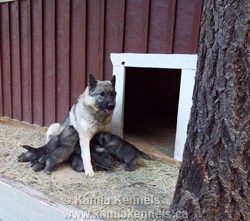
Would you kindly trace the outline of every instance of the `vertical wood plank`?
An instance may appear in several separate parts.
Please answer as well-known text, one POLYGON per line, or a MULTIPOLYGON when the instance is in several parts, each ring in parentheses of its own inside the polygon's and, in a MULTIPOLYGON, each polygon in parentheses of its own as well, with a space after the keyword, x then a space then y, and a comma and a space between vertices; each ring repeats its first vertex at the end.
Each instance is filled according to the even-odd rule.
POLYGON ((47 126, 56 121, 56 86, 55 63, 55 0, 43 0, 43 50, 43 55, 44 89, 44 125, 47 126))
POLYGON ((148 53, 166 53, 167 44, 168 32, 168 25, 167 27, 168 19, 169 3, 173 1, 156 0, 158 1, 151 1, 150 8, 150 19, 149 32, 148 49, 148 53))
MULTIPOLYGON (((174 42, 173 53, 184 54, 190 53, 190 42, 192 34, 193 13, 197 13, 194 10, 195 1, 191 0, 178 0, 177 3, 176 24, 175 29, 174 42)), ((198 22, 200 21, 195 21, 198 22)))
POLYGON ((141 46, 143 51, 144 49, 144 53, 147 53, 148 51, 148 46, 149 32, 149 28, 150 12, 150 0, 146 0, 146 1, 144 0, 143 17, 142 35, 142 44, 141 46))
POLYGON ((15 1, 9 5, 10 9, 10 31, 11 53, 11 58, 12 84, 12 94, 13 118, 18 120, 22 120, 22 91, 21 85, 22 83, 21 78, 21 74, 20 53, 20 43, 19 22, 19 12, 18 1, 15 1))
POLYGON ((174 34, 175 24, 176 10, 177 0, 172 0, 167 2, 169 3, 168 9, 167 18, 167 35, 166 48, 166 52, 164 53, 169 53, 167 54, 173 53, 174 34))
POLYGON ((99 64, 100 68, 99 79, 104 79, 104 65, 105 67, 104 60, 104 56, 105 44, 104 46, 105 38, 105 13, 106 0, 104 0, 100 2, 99 10, 100 14, 99 21, 100 26, 99 43, 99 64))
POLYGON ((32 95, 33 102, 32 100, 33 107, 32 105, 33 117, 33 123, 40 125, 43 125, 43 70, 43 62, 42 29, 42 1, 40 0, 32 0, 31 3, 31 20, 32 28, 31 26, 32 40, 32 90, 33 96, 32 95))
POLYGON ((31 1, 28 0, 24 1, 19 1, 20 13, 20 25, 21 57, 21 65, 22 87, 22 108, 23 110, 22 115, 23 113, 22 120, 32 123, 32 84, 31 63, 31 35, 30 6, 30 2, 31 1))
POLYGON ((56 95, 57 112, 56 110, 57 117, 56 115, 57 122, 62 122, 67 115, 70 107, 69 102, 69 63, 70 31, 69 27, 70 21, 70 0, 57 0, 56 3, 56 79, 57 87, 56 95))
POLYGON ((70 106, 74 104, 79 96, 83 91, 85 87, 86 65, 86 0, 75 0, 71 2, 71 46, 70 51, 71 49, 70 64, 70 106))
POLYGON ((195 0, 194 7, 193 16, 192 25, 192 29, 190 41, 190 46, 189 53, 197 53, 198 48, 199 36, 200 29, 200 25, 202 10, 202 1, 200 0, 195 0))
POLYGON ((3 102, 3 115, 11 118, 12 116, 12 103, 11 82, 11 67, 10 62, 11 64, 10 49, 10 37, 9 16, 9 9, 8 4, 3 4, 1 7, 1 19, 0 17, 1 25, 1 43, 2 58, 1 62, 2 68, 2 86, 3 98, 2 96, 3 102))
POLYGON ((124 0, 116 1, 118 0, 110 0, 106 2, 106 6, 105 27, 105 43, 104 62, 105 66, 104 67, 104 71, 105 79, 111 79, 113 67, 110 58, 110 54, 113 53, 121 53, 123 52, 124 42, 124 33, 125 19, 125 15, 126 1, 124 0))
POLYGON ((126 15, 125 36, 125 45, 124 50, 125 52, 146 53, 147 51, 148 28, 149 10, 149 0, 128 0, 126 5, 126 15))
POLYGON ((87 16, 88 14, 87 21, 87 71, 87 75, 90 73, 94 74, 99 80, 103 79, 103 67, 104 58, 103 60, 104 52, 104 24, 105 12, 104 14, 105 6, 105 1, 91 0, 92 1, 88 1, 87 8, 87 16))

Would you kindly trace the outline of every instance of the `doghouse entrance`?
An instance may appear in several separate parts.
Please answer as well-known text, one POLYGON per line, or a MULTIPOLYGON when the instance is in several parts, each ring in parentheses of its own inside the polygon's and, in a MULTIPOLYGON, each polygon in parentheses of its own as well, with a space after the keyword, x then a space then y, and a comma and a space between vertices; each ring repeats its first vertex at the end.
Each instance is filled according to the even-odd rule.
MULTIPOLYGON (((174 159, 181 161, 187 134, 187 129, 192 103, 192 97, 194 84, 194 80, 196 69, 197 55, 171 54, 145 54, 123 53, 119 54, 111 53, 111 59, 113 66, 113 74, 116 75, 116 89, 117 93, 116 100, 116 106, 112 118, 112 132, 120 136, 124 136, 124 123, 125 101, 125 96, 127 101, 126 107, 131 109, 127 114, 126 118, 131 115, 130 119, 134 119, 135 122, 139 122, 141 118, 145 120, 139 125, 144 126, 146 125, 145 117, 139 117, 144 115, 148 116, 149 113, 156 117, 148 117, 147 119, 151 119, 159 122, 159 124, 163 123, 166 126, 175 120, 176 123, 176 117, 168 121, 171 118, 163 111, 159 113, 160 102, 164 101, 164 99, 158 99, 166 95, 165 93, 171 91, 170 88, 177 89, 172 82, 165 80, 170 76, 172 72, 181 72, 181 76, 179 75, 179 87, 179 99, 175 99, 175 102, 179 101, 176 128, 176 132, 174 148, 174 159), (147 97, 142 95, 142 91, 137 91, 138 95, 141 95, 135 98, 135 91, 136 93, 135 84, 127 83, 132 81, 128 80, 127 76, 140 83, 141 81, 145 83, 143 94, 148 93, 151 95, 144 101, 147 101, 145 105, 151 112, 144 112, 145 108, 138 102, 138 98, 139 97, 141 103, 143 97, 147 97), (130 84, 131 89, 126 89, 133 93, 129 100, 128 96, 124 86, 130 84), (145 80, 147 76, 146 69, 153 69, 147 82, 145 80), (161 90, 153 85, 156 79, 161 88, 161 90), (145 73, 140 77, 135 76, 141 72, 145 73), (151 97, 152 103, 148 103, 149 97, 151 97), (158 74, 162 71, 167 73, 162 74, 158 74), (164 116, 168 120, 163 120, 164 116), (163 77, 154 77, 152 76, 162 76, 163 77), (134 70, 131 75, 131 70, 134 70), (158 117, 163 115, 163 118, 158 117), (127 102, 133 102, 130 104, 127 102), (137 106, 140 109, 136 109, 137 106)), ((173 108, 173 104, 171 104, 171 108, 165 108, 166 112, 171 111, 176 112, 176 108, 173 108)), ((174 96, 169 92, 166 96, 170 99, 175 96, 177 97, 177 92, 174 96)), ((165 105, 161 106, 161 108, 167 107, 170 102, 166 101, 165 105)), ((145 132, 144 138, 149 137, 145 132)), ((131 124, 134 120, 127 120, 131 124)), ((134 128, 139 124, 135 124, 134 128)))
POLYGON ((124 119, 124 137, 148 152, 157 152, 160 154, 165 154, 173 158, 174 152, 178 108, 180 85, 181 73, 181 69, 142 68, 126 67, 125 94, 124 119))

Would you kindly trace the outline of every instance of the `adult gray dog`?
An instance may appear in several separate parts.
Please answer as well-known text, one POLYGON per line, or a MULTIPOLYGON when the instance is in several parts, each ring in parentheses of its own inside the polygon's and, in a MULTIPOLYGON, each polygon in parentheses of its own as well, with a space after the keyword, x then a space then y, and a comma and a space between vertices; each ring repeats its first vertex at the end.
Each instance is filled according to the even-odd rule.
POLYGON ((115 107, 115 100, 116 96, 115 85, 115 79, 116 81, 115 74, 111 80, 101 81, 95 79, 93 75, 89 75, 88 86, 85 90, 79 97, 77 103, 73 105, 67 117, 61 124, 57 123, 52 124, 49 128, 46 135, 47 142, 52 138, 57 135, 68 125, 72 125, 76 129, 79 134, 81 151, 81 155, 86 176, 94 176, 93 168, 91 163, 90 148, 90 141, 94 134, 100 131, 109 131, 111 128, 111 120, 113 111, 115 107))

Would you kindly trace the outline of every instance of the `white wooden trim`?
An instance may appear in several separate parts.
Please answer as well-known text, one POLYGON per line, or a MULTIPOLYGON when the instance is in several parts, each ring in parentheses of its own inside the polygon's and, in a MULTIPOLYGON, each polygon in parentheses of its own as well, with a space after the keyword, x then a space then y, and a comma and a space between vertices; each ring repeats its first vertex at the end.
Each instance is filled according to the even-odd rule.
POLYGON ((176 133, 175 144, 174 159, 179 160, 177 161, 182 161, 182 157, 185 143, 187 135, 187 126, 189 122, 190 115, 190 111, 192 106, 192 99, 194 84, 194 82, 196 70, 193 70, 183 69, 181 73, 181 80, 179 97, 178 112, 177 120, 176 133))
POLYGON ((113 71, 113 72, 116 76, 116 90, 117 94, 116 99, 116 104, 117 104, 114 111, 112 119, 112 132, 115 134, 123 135, 123 128, 124 108, 125 90, 125 82, 126 72, 125 67, 121 66, 114 66, 113 71))
POLYGON ((156 68, 173 69, 181 69, 181 75, 180 96, 179 101, 177 122, 176 131, 176 138, 174 156, 175 159, 181 161, 185 142, 186 138, 187 126, 189 119, 192 102, 192 98, 194 82, 194 76, 196 71, 197 55, 195 54, 189 55, 185 54, 147 54, 125 53, 117 54, 112 52, 110 57, 113 65, 113 75, 116 75, 117 82, 116 85, 117 96, 116 103, 116 107, 113 114, 112 121, 112 132, 120 136, 123 136, 123 123, 124 109, 125 91, 126 67, 156 68))
POLYGON ((147 54, 125 53, 118 54, 114 53, 111 53, 111 59, 113 66, 132 67, 158 68, 179 69, 191 69, 195 70, 196 69, 196 65, 197 55, 195 54, 190 55, 184 54, 147 54))

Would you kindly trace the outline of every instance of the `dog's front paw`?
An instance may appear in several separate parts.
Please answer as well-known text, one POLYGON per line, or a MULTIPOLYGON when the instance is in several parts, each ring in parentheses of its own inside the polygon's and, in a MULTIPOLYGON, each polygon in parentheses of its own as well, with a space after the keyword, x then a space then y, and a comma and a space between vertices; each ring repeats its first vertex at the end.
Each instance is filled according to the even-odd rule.
POLYGON ((85 175, 91 177, 93 177, 95 174, 92 168, 88 170, 85 170, 85 175))

